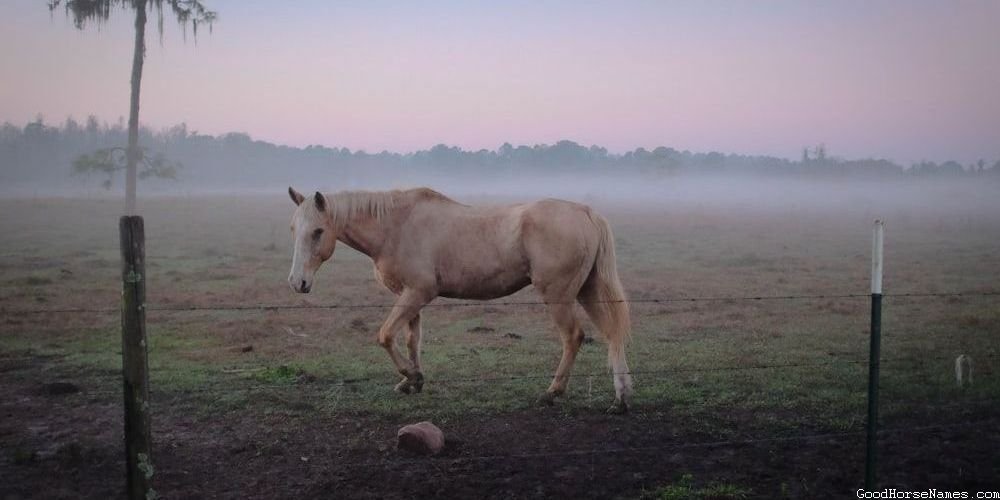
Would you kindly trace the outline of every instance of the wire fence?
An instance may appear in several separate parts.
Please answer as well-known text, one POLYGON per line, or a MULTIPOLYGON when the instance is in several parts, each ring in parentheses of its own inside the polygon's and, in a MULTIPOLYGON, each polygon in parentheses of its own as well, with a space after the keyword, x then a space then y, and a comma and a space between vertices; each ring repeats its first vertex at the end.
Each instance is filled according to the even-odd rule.
MULTIPOLYGON (((836 358, 830 361, 814 362, 789 362, 723 366, 687 366, 648 370, 630 370, 628 374, 639 377, 655 377, 688 373, 805 368, 819 369, 850 365, 869 365, 869 359, 836 358)), ((366 309, 400 307, 396 304, 309 304, 197 305, 161 305, 147 303, 144 310, 154 312, 175 312, 262 311, 328 309, 366 309)), ((686 302, 716 302, 850 299, 871 298, 870 294, 821 294, 799 295, 690 297, 639 298, 626 301, 632 304, 660 304, 686 302)), ((531 379, 540 380, 553 378, 551 373, 520 373, 481 377, 435 378, 429 381, 438 384, 490 383, 531 379)), ((109 308, 51 308, 47 309, 0 309, 0 314, 18 315, 55 314, 118 313, 121 309, 109 308)), ((431 303, 424 307, 544 306, 551 303, 537 301, 466 301, 431 303)), ((932 297, 1000 297, 1000 292, 955 291, 951 292, 907 292, 882 295, 889 298, 932 297)), ((881 358, 880 363, 889 364, 911 363, 954 362, 954 356, 921 356, 913 357, 881 358)), ((336 381, 325 381, 330 386, 343 386, 385 382, 386 378, 381 376, 340 379, 336 381)), ((256 370, 266 371, 267 367, 256 367, 248 369, 232 368, 221 370, 229 374, 250 373, 256 370)), ((596 373, 575 373, 574 377, 603 377, 616 374, 608 372, 596 373)), ((1000 356, 987 353, 978 353, 976 359, 994 359, 1000 356)), ((275 387, 289 387, 286 383, 275 387)), ((35 359, 29 355, 23 359, 35 359)), ((1 358, 9 361, 17 358, 1 358)))
MULTIPOLYGON (((511 301, 445 301, 423 304, 367 303, 311 304, 217 304, 209 305, 181 304, 177 305, 167 304, 147 303, 143 306, 144 310, 154 312, 236 311, 264 311, 330 309, 386 309, 398 307, 432 307, 449 308, 472 307, 511 307, 577 304, 576 302, 511 301)), ((849 293, 843 294, 724 296, 640 298, 609 301, 589 301, 593 303, 664 304, 694 302, 761 302, 768 301, 801 300, 854 299, 870 298, 871 294, 849 293)), ((70 307, 66 308, 0 308, 0 314, 17 315, 46 314, 99 314, 118 313, 122 309, 111 307, 70 307)), ((885 298, 957 297, 962 298, 991 297, 1000 296, 1000 292, 992 291, 954 291, 950 292, 910 292, 881 294, 885 298)))
MULTIPOLYGON (((316 402, 315 407, 326 407, 344 400, 364 400, 383 396, 389 391, 386 379, 375 381, 384 391, 366 393, 341 391, 353 384, 328 383, 323 381, 313 381, 308 383, 266 384, 257 383, 244 385, 232 384, 178 388, 159 388, 154 384, 151 391, 156 397, 181 398, 193 396, 206 396, 214 399, 220 396, 245 397, 267 393, 287 393, 294 390, 297 395, 312 395, 327 396, 329 400, 316 402)), ((760 411, 798 409, 830 410, 836 408, 850 408, 863 406, 864 400, 831 400, 827 399, 805 402, 797 401, 792 394, 765 394, 752 394, 742 399, 724 399, 719 401, 674 399, 658 402, 658 408, 668 408, 672 411, 717 409, 750 408, 760 411)), ((881 406, 902 410, 942 410, 965 409, 969 410, 991 408, 1000 403, 1000 397, 925 398, 895 398, 882 402, 881 406)), ((121 398, 121 391, 109 380, 108 387, 90 388, 77 393, 82 397, 94 397, 121 398)), ((604 403, 603 398, 595 398, 591 393, 575 395, 578 405, 584 408, 594 408, 604 403), (578 404, 586 399, 588 404, 578 404)), ((446 386, 448 381, 430 381, 446 386)))
MULTIPOLYGON (((237 367, 225 367, 220 369, 220 373, 234 376, 224 381, 224 385, 206 385, 159 391, 154 384, 154 391, 184 394, 217 394, 264 390, 305 390, 311 388, 326 390, 372 385, 381 386, 391 385, 392 377, 385 374, 346 378, 321 378, 311 375, 288 372, 285 382, 267 383, 256 381, 254 375, 287 366, 281 364, 273 366, 237 367)), ((626 373, 641 381, 665 380, 676 381, 676 375, 695 373, 712 373, 746 371, 800 369, 818 370, 849 366, 868 366, 869 359, 838 359, 833 361, 767 363, 721 366, 687 366, 648 370, 632 370, 626 373)), ((519 373, 473 377, 427 377, 424 382, 431 385, 448 386, 492 384, 506 382, 548 380, 554 376, 549 372, 534 373, 519 373)), ((925 356, 885 358, 880 360, 886 369, 899 364, 901 369, 911 369, 914 364, 924 366, 933 363, 943 363, 948 370, 956 358, 952 356, 925 356)), ((744 400, 729 400, 708 404, 714 406, 767 403, 766 397, 787 396, 762 393, 756 393, 744 400)), ((617 374, 611 371, 596 372, 577 372, 572 375, 575 380, 587 380, 590 385, 593 379, 603 380, 617 374)), ((914 399, 896 399, 892 403, 911 404, 953 402, 930 398, 914 399)), ((960 398, 954 403, 1000 403, 1000 398, 960 398)), ((90 394, 120 395, 120 389, 98 389, 86 391, 90 394)), ((702 406, 706 403, 674 400, 669 402, 669 406, 702 406)), ((980 360, 992 360, 1000 358, 1000 354, 982 353, 975 357, 980 360)), ((32 356, 0 357, 0 361, 35 360, 32 356)), ((109 373, 109 385, 119 380, 109 373)), ((156 369, 150 373, 155 379, 156 369)))

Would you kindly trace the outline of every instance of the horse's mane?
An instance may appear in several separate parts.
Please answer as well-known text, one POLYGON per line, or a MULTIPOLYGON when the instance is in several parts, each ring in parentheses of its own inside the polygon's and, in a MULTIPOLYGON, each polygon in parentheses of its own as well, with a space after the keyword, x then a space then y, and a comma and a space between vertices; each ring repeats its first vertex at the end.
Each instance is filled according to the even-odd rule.
POLYGON ((334 227, 342 227, 349 221, 358 216, 370 216, 381 222, 402 197, 408 194, 414 194, 416 200, 429 199, 438 199, 449 200, 443 195, 426 187, 408 190, 374 191, 341 191, 327 196, 334 227))

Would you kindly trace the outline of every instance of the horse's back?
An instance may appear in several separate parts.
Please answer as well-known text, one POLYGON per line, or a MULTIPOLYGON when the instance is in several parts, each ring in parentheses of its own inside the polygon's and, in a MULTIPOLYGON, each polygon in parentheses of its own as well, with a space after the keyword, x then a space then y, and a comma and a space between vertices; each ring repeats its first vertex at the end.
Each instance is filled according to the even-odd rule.
POLYGON ((421 195, 422 201, 414 204, 401 232, 396 263, 405 274, 426 282, 432 281, 440 296, 459 298, 488 299, 509 295, 534 282, 537 287, 560 281, 565 274, 574 284, 587 276, 593 263, 599 239, 591 218, 591 210, 585 205, 562 200, 548 199, 523 204, 500 206, 468 206, 443 198, 421 195))
POLYGON ((446 200, 430 200, 414 207, 407 222, 400 260, 433 269, 434 284, 440 296, 458 298, 487 299, 501 297, 516 292, 530 283, 529 264, 523 251, 521 240, 521 216, 525 206, 485 207, 469 206, 446 200))

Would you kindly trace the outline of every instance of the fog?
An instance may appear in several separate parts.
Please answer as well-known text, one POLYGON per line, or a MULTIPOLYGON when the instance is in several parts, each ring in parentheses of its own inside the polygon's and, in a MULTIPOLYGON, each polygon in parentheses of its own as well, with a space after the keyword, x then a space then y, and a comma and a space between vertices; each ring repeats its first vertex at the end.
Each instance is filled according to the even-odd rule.
POLYGON ((428 182, 429 186, 462 199, 474 200, 485 198, 519 201, 550 197, 572 200, 599 206, 612 205, 633 208, 679 207, 698 208, 724 207, 738 209, 783 210, 848 210, 852 211, 911 210, 921 212, 982 212, 1000 215, 1000 182, 991 181, 985 183, 967 179, 928 180, 800 179, 738 175, 657 177, 584 174, 568 175, 531 175, 482 183, 439 180, 428 182))
MULTIPOLYGON (((691 211, 776 212, 807 214, 882 217, 905 214, 914 216, 957 215, 1000 220, 1000 179, 991 178, 965 179, 831 179, 767 177, 756 175, 690 175, 656 176, 640 174, 616 175, 595 173, 525 174, 507 177, 493 176, 449 178, 431 173, 412 172, 404 178, 367 179, 363 182, 338 177, 335 171, 329 175, 307 177, 290 175, 287 182, 268 186, 243 187, 203 186, 180 181, 139 188, 140 208, 142 199, 215 197, 285 198, 288 185, 304 192, 320 191, 326 193, 354 189, 379 190, 430 187, 458 201, 469 204, 502 204, 526 202, 543 198, 556 198, 580 202, 601 209, 609 208, 651 212, 675 210, 691 211)), ((19 189, 4 189, 4 198, 39 198, 56 197, 117 200, 122 198, 120 185, 110 190, 91 187, 62 187, 52 190, 40 185, 25 184, 19 189)))
MULTIPOLYGON (((302 191, 379 190, 426 186, 467 203, 505 203, 552 197, 602 206, 612 205, 637 209, 720 208, 739 210, 844 211, 877 215, 887 211, 921 213, 955 212, 991 216, 1000 214, 1000 161, 981 160, 974 164, 921 162, 906 167, 885 159, 844 159, 833 154, 822 144, 802 149, 799 159, 744 155, 737 152, 693 152, 664 146, 613 153, 598 145, 587 146, 566 140, 550 145, 502 145, 494 150, 466 151, 442 144, 410 153, 351 151, 345 148, 318 146, 298 148, 273 144, 238 132, 216 136, 193 133, 183 124, 162 130, 141 129, 140 141, 148 158, 159 158, 168 171, 147 171, 138 188, 139 197, 235 195, 282 196, 289 184, 302 191)), ((125 144, 127 135, 122 123, 110 125, 91 115, 82 125, 70 117, 58 125, 47 124, 42 117, 22 126, 6 123, 0 128, 0 197, 46 197, 121 198, 123 181, 121 157, 101 163, 96 153, 125 144)))

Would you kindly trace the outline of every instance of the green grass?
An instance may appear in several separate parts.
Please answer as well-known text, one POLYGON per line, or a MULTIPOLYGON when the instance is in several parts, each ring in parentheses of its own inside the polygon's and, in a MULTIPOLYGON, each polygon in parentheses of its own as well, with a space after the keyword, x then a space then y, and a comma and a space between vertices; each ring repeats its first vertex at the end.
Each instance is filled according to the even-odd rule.
POLYGON ((674 483, 662 486, 651 491, 645 492, 640 496, 640 500, 742 500, 750 497, 753 492, 751 489, 728 483, 713 483, 700 487, 694 485, 694 477, 690 474, 685 474, 674 483))

